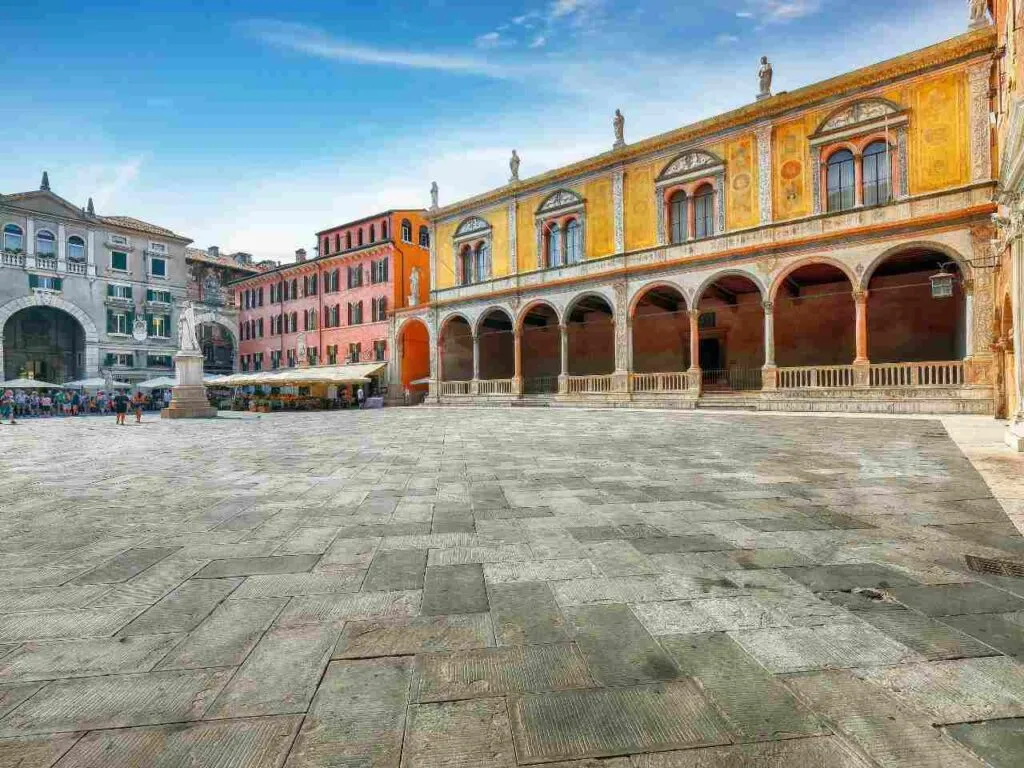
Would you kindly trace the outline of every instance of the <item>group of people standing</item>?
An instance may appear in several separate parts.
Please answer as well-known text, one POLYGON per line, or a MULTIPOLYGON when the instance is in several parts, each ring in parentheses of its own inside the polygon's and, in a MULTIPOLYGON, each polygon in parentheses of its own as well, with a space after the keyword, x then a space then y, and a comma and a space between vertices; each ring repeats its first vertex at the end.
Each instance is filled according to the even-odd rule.
POLYGON ((117 424, 126 424, 125 418, 129 410, 134 411, 136 423, 141 423, 143 411, 149 408, 167 407, 171 397, 170 389, 161 395, 155 393, 148 396, 137 390, 132 396, 125 390, 116 390, 109 393, 102 391, 92 394, 77 391, 51 390, 36 391, 14 390, 9 388, 0 390, 0 425, 5 421, 16 425, 16 418, 77 416, 81 415, 115 413, 117 424))

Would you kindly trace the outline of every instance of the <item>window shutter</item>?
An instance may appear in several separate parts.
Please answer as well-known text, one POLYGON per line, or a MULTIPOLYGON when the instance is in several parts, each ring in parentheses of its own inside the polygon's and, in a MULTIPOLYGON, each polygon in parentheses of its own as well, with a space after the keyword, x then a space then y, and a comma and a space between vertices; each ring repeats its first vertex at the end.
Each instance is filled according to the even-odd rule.
POLYGON ((108 309, 107 312, 107 332, 110 333, 114 332, 114 315, 113 311, 108 309))
POLYGON ((155 328, 154 317, 151 313, 146 313, 145 318, 147 325, 147 330, 148 334, 152 336, 155 335, 155 328))
POLYGON ((34 274, 29 274, 29 284, 30 288, 37 288, 39 284, 39 280, 38 276, 34 274))
POLYGON ((62 290, 62 278, 54 278, 53 283, 54 288, 57 292, 62 290))
POLYGON ((133 298, 133 288, 130 284, 128 287, 128 292, 127 290, 128 296, 126 297, 130 299, 133 298))

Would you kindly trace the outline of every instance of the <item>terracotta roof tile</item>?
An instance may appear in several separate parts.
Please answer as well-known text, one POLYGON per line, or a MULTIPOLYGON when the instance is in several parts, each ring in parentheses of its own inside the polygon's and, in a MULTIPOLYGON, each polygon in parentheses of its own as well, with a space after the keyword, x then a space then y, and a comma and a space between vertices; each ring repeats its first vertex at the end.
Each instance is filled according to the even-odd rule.
POLYGON ((99 216, 100 220, 104 222, 112 225, 147 233, 168 236, 177 238, 186 239, 170 230, 129 216, 99 216))

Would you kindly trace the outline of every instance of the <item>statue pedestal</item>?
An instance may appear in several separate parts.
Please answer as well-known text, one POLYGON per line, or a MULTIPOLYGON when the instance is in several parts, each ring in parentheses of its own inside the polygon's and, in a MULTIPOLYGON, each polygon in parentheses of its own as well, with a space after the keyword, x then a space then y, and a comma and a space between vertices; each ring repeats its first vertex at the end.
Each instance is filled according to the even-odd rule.
POLYGON ((203 382, 203 355, 199 352, 190 352, 180 351, 175 356, 175 364, 177 375, 177 383, 172 389, 172 398, 169 406, 161 411, 161 417, 174 419, 191 418, 211 418, 217 416, 217 409, 209 404, 203 382))

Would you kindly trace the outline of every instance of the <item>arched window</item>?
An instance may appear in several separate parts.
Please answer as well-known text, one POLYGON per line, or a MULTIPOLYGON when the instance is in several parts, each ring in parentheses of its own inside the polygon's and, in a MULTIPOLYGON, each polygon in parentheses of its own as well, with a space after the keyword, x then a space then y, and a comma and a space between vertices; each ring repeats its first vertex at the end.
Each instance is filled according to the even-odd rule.
POLYGON ((695 216, 695 237, 700 238, 714 235, 714 200, 713 189, 708 185, 704 185, 696 192, 693 199, 695 216))
POLYGON ((56 257, 56 239, 52 232, 45 230, 40 230, 36 235, 36 255, 44 257, 56 257))
POLYGON ((357 244, 361 247, 364 243, 364 237, 363 230, 360 228, 358 231, 357 244))
POLYGON ((565 260, 567 264, 575 264, 582 261, 582 247, 581 228, 579 223, 576 219, 572 219, 567 223, 565 231, 565 260))
POLYGON ((334 234, 334 240, 333 249, 335 253, 341 250, 340 238, 340 234, 334 234))
POLYGON ((829 158, 827 164, 827 191, 828 211, 839 211, 851 209, 855 206, 855 183, 854 156, 849 150, 843 149, 832 154, 829 158))
POLYGON ((460 261, 461 285, 467 285, 473 282, 473 256, 471 246, 465 245, 460 252, 460 261))
POLYGON ((488 257, 488 245, 486 241, 482 241, 476 245, 475 252, 475 277, 477 282, 487 279, 489 272, 487 267, 488 257))
POLYGON ((6 251, 22 251, 24 248, 23 231, 18 225, 12 224, 6 224, 3 229, 3 237, 2 248, 6 251))
POLYGON ((863 152, 863 185, 862 195, 864 205, 868 206, 886 204, 890 198, 890 175, 889 152, 885 141, 874 141, 863 152))
POLYGON ((680 190, 671 195, 669 205, 669 211, 671 243, 676 244, 685 242, 688 237, 688 215, 686 194, 680 190))
POLYGON ((373 224, 371 224, 369 230, 369 242, 373 244, 376 240, 376 226, 373 224))
POLYGON ((403 219, 401 223, 401 238, 403 242, 411 243, 413 234, 412 225, 408 219, 403 219))
POLYGON ((298 298, 299 294, 298 293, 298 286, 297 279, 291 279, 291 295, 292 299, 298 298))
POLYGON ((546 247, 547 253, 547 266, 552 267, 561 266, 562 262, 562 253, 561 230, 557 223, 550 225, 548 230, 546 247))
POLYGON ((427 226, 424 225, 419 228, 419 245, 425 248, 429 248, 430 242, 430 237, 429 230, 427 226))
POLYGON ((388 234, 388 221, 384 219, 381 223, 381 235, 382 239, 387 239, 389 235, 388 234))
POLYGON ((347 232, 345 238, 346 236, 346 249, 351 249, 352 247, 352 239, 351 232, 347 232))
POLYGON ((86 257, 84 240, 80 236, 73 235, 68 238, 67 243, 67 258, 69 262, 80 263, 85 261, 86 257))

